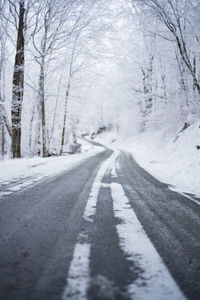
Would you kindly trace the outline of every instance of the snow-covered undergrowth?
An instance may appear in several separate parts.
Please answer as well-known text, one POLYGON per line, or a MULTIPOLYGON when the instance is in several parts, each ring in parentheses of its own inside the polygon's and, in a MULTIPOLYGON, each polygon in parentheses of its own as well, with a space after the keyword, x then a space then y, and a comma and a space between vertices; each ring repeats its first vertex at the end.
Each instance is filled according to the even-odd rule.
POLYGON ((119 135, 116 142, 112 143, 116 136, 114 133, 106 133, 103 135, 98 137, 98 140, 107 145, 115 146, 132 153, 137 162, 145 169, 160 181, 171 185, 171 188, 179 192, 190 193, 200 197, 200 148, 198 151, 197 146, 200 146, 200 122, 196 122, 183 131, 181 134, 167 134, 160 131, 149 131, 145 133, 137 135, 133 137, 131 134, 124 137, 119 135))
POLYGON ((0 196, 6 194, 10 194, 15 191, 20 190, 50 176, 54 176, 64 171, 72 169, 88 158, 97 154, 104 150, 104 148, 100 147, 93 146, 85 141, 81 140, 82 146, 82 153, 78 154, 44 158, 39 157, 10 160, 0 161, 0 196))

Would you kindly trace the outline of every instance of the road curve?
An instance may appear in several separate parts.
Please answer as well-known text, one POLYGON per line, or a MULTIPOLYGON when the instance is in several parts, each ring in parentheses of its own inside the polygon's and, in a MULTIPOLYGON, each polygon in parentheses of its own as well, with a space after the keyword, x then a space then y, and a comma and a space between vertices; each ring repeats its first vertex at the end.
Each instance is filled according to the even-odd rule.
MULTIPOLYGON (((127 287, 145 276, 145 271, 138 265, 136 257, 131 260, 120 244, 120 232, 121 224, 118 206, 120 203, 114 202, 115 195, 125 199, 124 207, 129 200, 129 210, 133 211, 163 263, 166 268, 173 286, 181 299, 187 298, 193 300, 200 299, 200 206, 181 195, 169 190, 167 185, 159 182, 139 166, 128 153, 121 152, 115 157, 116 169, 113 170, 113 166, 109 160, 113 155, 112 150, 105 149, 105 151, 88 159, 75 168, 54 178, 43 181, 25 190, 4 197, 1 202, 0 217, 0 300, 38 300, 81 299, 80 294, 74 295, 67 290, 67 277, 68 283, 77 247, 77 240, 83 239, 78 245, 89 245, 89 253, 79 254, 79 270, 83 270, 81 258, 83 254, 83 267, 87 254, 89 261, 89 278, 86 298, 95 300, 102 299, 140 299, 138 294, 127 293, 127 287), (97 201, 95 207, 90 206, 91 211, 94 215, 92 221, 83 218, 89 202, 87 202, 95 197, 97 201), (112 189, 120 186, 118 194, 112 189), (97 188, 97 178, 99 183, 97 188), (120 194, 120 190, 125 195, 120 194)), ((165 299, 174 300, 176 296, 169 294, 165 299)), ((143 291, 145 283, 139 287, 143 291)), ((81 278, 79 273, 76 278, 81 278)))

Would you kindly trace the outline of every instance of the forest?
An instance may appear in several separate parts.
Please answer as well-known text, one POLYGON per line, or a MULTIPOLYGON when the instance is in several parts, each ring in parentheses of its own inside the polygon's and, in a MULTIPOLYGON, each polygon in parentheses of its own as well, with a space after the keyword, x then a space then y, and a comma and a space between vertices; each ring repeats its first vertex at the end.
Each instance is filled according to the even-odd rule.
POLYGON ((109 127, 119 135, 133 138, 137 134, 159 130, 163 136, 172 137, 179 130, 184 129, 199 120, 200 110, 200 3, 196 0, 108 0, 1 0, 0 7, 0 158, 14 158, 38 156, 46 157, 52 152, 62 155, 64 147, 72 140, 76 141, 78 135, 91 133, 102 126, 109 127))

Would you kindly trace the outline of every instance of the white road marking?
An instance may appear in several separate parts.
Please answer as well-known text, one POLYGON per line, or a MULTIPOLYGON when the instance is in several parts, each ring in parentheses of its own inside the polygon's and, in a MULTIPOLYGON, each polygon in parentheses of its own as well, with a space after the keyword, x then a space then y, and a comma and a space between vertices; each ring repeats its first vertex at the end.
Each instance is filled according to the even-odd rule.
MULTIPOLYGON (((90 270, 89 266, 90 262, 90 254, 91 246, 88 240, 87 232, 83 231, 78 235, 78 241, 75 247, 72 260, 70 264, 67 281, 67 285, 64 291, 63 300, 71 299, 74 300, 87 300, 87 292, 91 280, 90 277, 90 270)), ((101 186, 101 182, 105 174, 107 169, 112 165, 118 154, 114 152, 105 162, 103 162, 98 172, 94 181, 84 213, 83 217, 87 222, 94 223, 94 218, 96 214, 96 209, 98 197, 101 186)))
POLYGON ((115 178, 119 177, 117 175, 117 170, 119 170, 119 162, 118 157, 120 153, 120 152, 119 150, 115 150, 116 155, 111 169, 111 178, 117 179, 115 178))
POLYGON ((94 217, 96 213, 96 208, 99 191, 101 186, 101 182, 108 168, 113 165, 113 163, 118 155, 118 152, 114 152, 101 166, 97 174, 92 187, 87 204, 85 210, 83 217, 86 221, 92 222, 94 221, 94 217))
POLYGON ((108 183, 101 183, 101 188, 109 188, 110 190, 110 184, 108 183))
POLYGON ((113 178, 117 178, 116 166, 117 158, 119 154, 120 153, 116 154, 116 155, 111 171, 111 177, 113 178))
POLYGON ((128 257, 128 259, 141 268, 143 271, 139 274, 138 279, 128 286, 128 292, 131 298, 135 300, 180 300, 186 299, 170 274, 168 270, 155 248, 146 234, 142 226, 134 212, 130 204, 128 199, 125 195, 122 186, 117 183, 111 183, 111 191, 113 202, 113 208, 115 217, 120 219, 121 223, 116 226, 120 241, 120 247, 128 257))
POLYGON ((89 287, 90 281, 90 272, 89 263, 90 251, 91 245, 88 243, 84 243, 82 244, 78 242, 75 247, 72 260, 69 271, 68 276, 67 282, 67 286, 64 292, 63 296, 63 300, 68 299, 78 300, 81 299, 87 299, 87 291, 89 287))
MULTIPOLYGON (((138 278, 134 282, 127 287, 127 292, 132 299, 137 300, 169 300, 181 300, 186 299, 182 293, 167 269, 155 248, 147 236, 135 214, 130 204, 128 199, 125 195, 122 186, 117 183, 106 184, 101 182, 106 172, 110 167, 112 177, 116 178, 116 159, 119 152, 115 152, 103 163, 98 172, 94 181, 84 213, 83 218, 88 222, 93 223, 96 213, 96 209, 99 192, 101 187, 106 188, 110 187, 112 196, 114 213, 115 217, 121 220, 121 223, 116 225, 117 232, 120 240, 120 246, 131 262, 141 269, 141 274, 139 271, 138 278)), ((63 300, 71 299, 74 300, 87 300, 87 292, 91 282, 90 265, 91 245, 88 238, 87 232, 83 230, 79 235, 74 251, 68 274, 67 283, 63 296, 63 300)))
POLYGON ((116 169, 117 171, 121 169, 120 168, 119 159, 116 159, 116 169))

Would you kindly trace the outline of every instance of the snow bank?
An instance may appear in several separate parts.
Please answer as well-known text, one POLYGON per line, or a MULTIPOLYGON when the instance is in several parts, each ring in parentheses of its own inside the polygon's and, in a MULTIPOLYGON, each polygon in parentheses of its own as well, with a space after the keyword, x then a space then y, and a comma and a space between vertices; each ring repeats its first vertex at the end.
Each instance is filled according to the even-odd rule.
POLYGON ((104 150, 104 148, 100 147, 93 146, 85 141, 81 141, 82 145, 82 153, 79 154, 62 156, 45 158, 38 157, 30 158, 25 158, 12 160, 0 161, 0 189, 1 191, 0 196, 11 193, 31 185, 36 182, 47 177, 56 175, 64 171, 69 170, 75 167, 88 158, 97 154, 104 150))
POLYGON ((146 135, 138 139, 132 144, 131 151, 139 164, 150 172, 154 176, 161 181, 170 184, 174 190, 181 192, 194 194, 200 197, 200 150, 197 150, 196 146, 200 144, 200 124, 199 122, 192 125, 182 132, 176 141, 172 140, 167 142, 164 137, 161 139, 158 133, 155 133, 147 139, 146 135))
MULTIPOLYGON (((115 146, 131 152, 138 163, 145 169, 160 181, 171 185, 172 189, 177 191, 196 195, 198 198, 200 195, 200 149, 195 148, 200 144, 200 122, 197 122, 190 126, 180 134, 170 136, 159 131, 147 132, 134 137, 130 135, 125 137, 119 137, 115 143, 115 146), (174 141, 177 136, 178 135, 178 139, 174 142, 174 141)), ((114 138, 112 133, 109 141, 109 132, 105 136, 105 144, 113 146, 111 142, 114 138)), ((98 139, 104 143, 104 138, 102 134, 98 139)))

